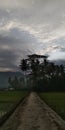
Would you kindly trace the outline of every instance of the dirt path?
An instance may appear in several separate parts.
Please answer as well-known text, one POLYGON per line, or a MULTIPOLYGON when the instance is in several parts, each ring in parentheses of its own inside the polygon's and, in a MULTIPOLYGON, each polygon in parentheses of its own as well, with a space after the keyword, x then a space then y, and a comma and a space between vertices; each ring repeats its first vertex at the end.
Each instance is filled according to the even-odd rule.
POLYGON ((19 109, 17 110, 16 111, 12 118, 10 120, 14 119, 13 120, 13 122, 10 122, 9 120, 10 124, 7 122, 1 130, 65 130, 65 122, 52 110, 38 97, 36 93, 31 93, 25 102, 23 106, 21 105, 19 109), (15 119, 15 123, 14 121, 15 119), (7 129, 6 127, 7 125, 7 129))

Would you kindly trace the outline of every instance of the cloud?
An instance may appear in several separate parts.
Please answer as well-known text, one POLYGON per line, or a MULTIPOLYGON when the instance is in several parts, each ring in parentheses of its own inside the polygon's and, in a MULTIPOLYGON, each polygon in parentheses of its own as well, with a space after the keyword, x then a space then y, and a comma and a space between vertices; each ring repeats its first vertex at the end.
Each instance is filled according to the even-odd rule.
POLYGON ((6 0, 6 2, 3 1, 5 0, 0 0, 0 7, 3 8, 7 8, 8 6, 8 8, 21 7, 27 8, 28 7, 32 4, 33 4, 33 0, 13 0, 13 2, 10 0, 6 0))
POLYGON ((11 50, 0 50, 0 68, 6 69, 7 68, 11 69, 12 71, 12 69, 15 70, 17 69, 16 61, 18 57, 16 53, 11 50))
POLYGON ((53 60, 64 60, 65 58, 65 52, 61 51, 57 51, 59 50, 55 51, 57 50, 54 51, 50 53, 50 58, 48 59, 53 60))
POLYGON ((62 60, 57 60, 53 61, 54 63, 59 65, 63 64, 65 67, 65 60, 60 59, 62 60))
POLYGON ((65 0, 43 0, 13 0, 13 2, 10 0, 6 0, 6 2, 3 1, 5 0, 0 0, 0 61, 1 59, 0 67, 4 69, 4 68, 7 69, 15 69, 19 63, 21 58, 26 57, 26 55, 34 53, 41 54, 49 54, 50 56, 50 60, 54 59, 55 60, 59 59, 60 58, 63 60, 65 57, 65 29, 64 31, 65 25, 65 0), (10 63, 7 61, 10 59, 11 57, 11 59, 10 63))
POLYGON ((21 58, 27 57, 25 56, 34 52, 32 51, 35 51, 37 47, 35 48, 36 45, 34 44, 37 43, 36 38, 31 34, 27 31, 27 29, 19 28, 17 25, 16 27, 14 26, 12 27, 11 25, 11 28, 7 29, 9 28, 5 29, 6 30, 5 32, 3 31, 1 35, 0 36, 0 70, 2 69, 7 70, 8 67, 8 70, 16 70, 19 66, 21 58))

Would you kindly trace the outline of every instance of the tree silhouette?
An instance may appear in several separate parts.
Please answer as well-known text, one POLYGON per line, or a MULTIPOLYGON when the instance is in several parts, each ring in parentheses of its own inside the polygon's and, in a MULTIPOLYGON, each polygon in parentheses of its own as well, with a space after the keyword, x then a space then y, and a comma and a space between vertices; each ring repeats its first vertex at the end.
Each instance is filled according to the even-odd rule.
POLYGON ((47 60, 48 56, 34 54, 32 55, 28 55, 28 59, 25 59, 21 60, 21 66, 20 64, 21 71, 22 69, 25 73, 28 69, 30 73, 29 72, 29 77, 30 81, 29 79, 30 82, 29 82, 31 86, 31 82, 32 84, 32 89, 38 91, 58 91, 65 90, 65 86, 64 88, 65 82, 65 69, 63 65, 57 65, 52 62, 50 62, 47 60), (63 84, 63 88, 62 86, 63 84))
POLYGON ((20 68, 24 73, 24 77, 25 85, 26 87, 26 80, 27 82, 26 77, 26 72, 28 68, 27 59, 22 59, 20 64, 20 68))

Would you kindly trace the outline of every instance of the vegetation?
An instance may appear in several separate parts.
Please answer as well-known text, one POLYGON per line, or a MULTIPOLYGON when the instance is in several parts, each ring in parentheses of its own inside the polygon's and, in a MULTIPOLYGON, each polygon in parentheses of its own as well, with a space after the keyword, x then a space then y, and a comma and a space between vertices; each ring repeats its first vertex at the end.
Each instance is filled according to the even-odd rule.
POLYGON ((10 76, 12 80, 15 76, 19 79, 20 77, 23 78, 23 74, 22 73, 17 71, 18 72, 9 72, 5 71, 7 72, 0 72, 0 89, 2 90, 7 88, 9 84, 8 81, 8 80, 10 76))
POLYGON ((27 95, 27 92, 22 91, 24 92, 20 91, 0 91, 0 117, 12 109, 13 105, 14 106, 22 99, 27 95))
POLYGON ((26 73, 30 72, 29 73, 27 76, 28 83, 29 89, 36 91, 65 91, 65 67, 62 65, 57 65, 51 62, 50 62, 47 60, 48 56, 39 55, 33 54, 34 55, 30 55, 29 54, 28 59, 25 59, 21 60, 20 67, 21 70, 26 72, 26 73))
POLYGON ((18 76, 16 76, 12 79, 10 76, 8 80, 9 85, 9 89, 18 90, 22 89, 22 84, 21 80, 16 77, 18 76))
POLYGON ((56 92, 52 93, 39 93, 39 95, 49 106, 53 109, 65 120, 65 93, 57 93, 59 92, 55 93, 56 92))

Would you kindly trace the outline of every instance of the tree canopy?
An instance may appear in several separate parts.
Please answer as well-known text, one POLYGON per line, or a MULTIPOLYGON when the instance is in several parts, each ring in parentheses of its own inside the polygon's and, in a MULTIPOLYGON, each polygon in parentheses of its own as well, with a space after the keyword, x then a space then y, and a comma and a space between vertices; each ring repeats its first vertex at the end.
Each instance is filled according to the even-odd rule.
POLYGON ((28 59, 25 59, 21 60, 20 67, 20 69, 23 71, 27 71, 27 69, 30 73, 28 74, 29 86, 33 86, 28 89, 32 88, 31 89, 33 90, 38 91, 65 91, 65 67, 62 65, 57 65, 52 62, 49 62, 47 58, 48 58, 48 56, 33 54, 32 55, 28 55, 28 59))

